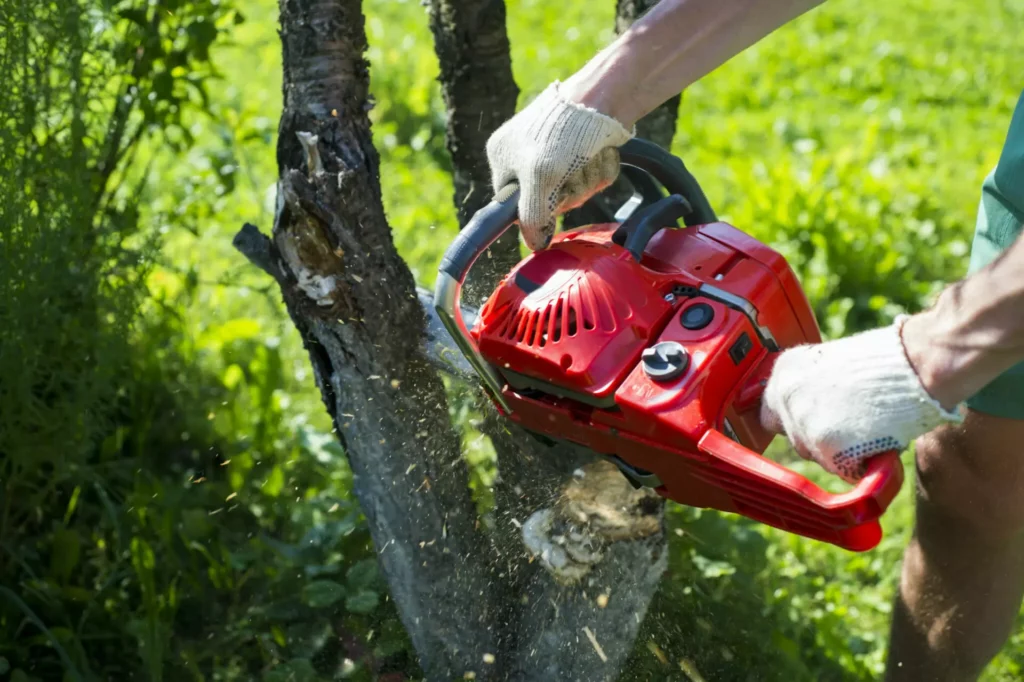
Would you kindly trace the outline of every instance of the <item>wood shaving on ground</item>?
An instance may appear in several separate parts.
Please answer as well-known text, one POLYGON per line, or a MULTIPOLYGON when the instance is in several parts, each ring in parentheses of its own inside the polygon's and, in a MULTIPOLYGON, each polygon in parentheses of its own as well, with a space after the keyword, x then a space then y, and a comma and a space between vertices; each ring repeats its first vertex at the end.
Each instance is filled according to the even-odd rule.
POLYGON ((666 656, 658 645, 653 641, 647 641, 647 647, 652 653, 659 661, 663 665, 668 665, 668 660, 666 656))
POLYGON ((607 657, 598 642, 593 632, 586 626, 584 626, 583 630, 592 644, 599 657, 601 658, 602 662, 607 662, 607 657))
POLYGON ((679 662, 681 670, 689 677, 692 682, 706 682, 705 678, 701 675, 692 662, 682 657, 679 662))

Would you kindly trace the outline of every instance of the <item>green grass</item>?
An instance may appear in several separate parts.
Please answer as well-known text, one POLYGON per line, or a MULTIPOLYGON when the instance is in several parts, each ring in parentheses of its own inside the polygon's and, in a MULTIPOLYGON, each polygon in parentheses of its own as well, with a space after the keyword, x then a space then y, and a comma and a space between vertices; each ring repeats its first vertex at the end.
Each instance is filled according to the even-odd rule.
MULTIPOLYGON (((900 311, 917 309, 944 283, 964 274, 981 181, 997 158, 1024 68, 1017 38, 1024 28, 1024 2, 839 0, 812 12, 722 67, 685 93, 674 149, 694 171, 720 216, 781 250, 797 268, 827 334, 834 337, 884 322, 900 311)), ((774 679, 771 671, 743 667, 786 658, 799 679, 869 679, 882 671, 889 609, 910 527, 912 476, 884 521, 887 538, 875 552, 854 556, 778 532, 672 506, 672 573, 651 615, 634 664, 663 680, 687 656, 711 679, 774 679), (652 638, 671 661, 666 671, 645 645, 652 638)), ((270 283, 231 249, 231 237, 245 220, 270 230, 281 81, 276 2, 246 0, 241 5, 248 19, 214 55, 224 80, 213 92, 217 123, 197 122, 199 146, 184 159, 162 154, 153 175, 161 180, 149 206, 154 219, 172 213, 193 230, 171 229, 165 252, 172 271, 192 274, 197 284, 187 318, 189 336, 201 357, 224 337, 278 342, 285 364, 279 394, 288 415, 303 414, 322 431, 330 430, 308 372, 306 359, 276 295, 257 291, 270 283)), ((439 257, 457 230, 443 148, 443 113, 425 7, 413 0, 375 0, 365 3, 371 49, 374 134, 381 155, 385 207, 400 251, 421 283, 430 286, 439 257)), ((525 103, 554 78, 565 78, 611 38, 614 2, 508 2, 514 73, 525 103)), ((1024 635, 1016 635, 985 676, 986 682, 1019 679, 1024 661, 1024 635)), ((168 270, 156 282, 172 291, 184 281, 168 270)), ((819 482, 826 480, 814 466, 793 464, 819 482)))

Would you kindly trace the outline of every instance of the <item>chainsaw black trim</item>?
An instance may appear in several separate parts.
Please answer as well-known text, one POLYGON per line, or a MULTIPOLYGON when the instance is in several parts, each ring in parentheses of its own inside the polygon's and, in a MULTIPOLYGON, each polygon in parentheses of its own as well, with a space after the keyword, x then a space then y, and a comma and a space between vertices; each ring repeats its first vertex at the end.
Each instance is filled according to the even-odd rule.
POLYGON ((540 288, 540 284, 529 279, 520 272, 516 272, 514 279, 515 285, 528 295, 540 288))
POLYGON ((518 391, 533 390, 560 398, 572 400, 587 406, 604 409, 617 408, 614 393, 609 394, 606 398, 598 399, 588 395, 568 390, 551 383, 513 371, 507 368, 501 368, 500 371, 513 389, 518 391))
POLYGON ((769 352, 778 352, 780 348, 777 342, 769 330, 758 322, 756 308, 748 301, 734 296, 709 285, 703 284, 697 287, 679 285, 674 287, 672 293, 678 296, 692 299, 700 297, 716 301, 743 314, 749 321, 760 341, 769 352))
POLYGON ((639 168, 633 166, 625 165, 622 169, 623 174, 633 187, 636 192, 640 194, 644 203, 651 204, 655 203, 664 197, 665 193, 662 189, 647 172, 639 168))
POLYGON ((752 348, 753 344, 748 334, 744 331, 736 340, 729 349, 729 354, 734 364, 739 365, 745 359, 752 348))
POLYGON ((659 182, 672 194, 678 194, 687 200, 694 209, 689 214, 686 222, 687 226, 717 222, 718 219, 700 185, 681 160, 661 147, 647 140, 634 137, 619 148, 620 162, 625 165, 636 167, 646 172, 659 182))
POLYGON ((617 228, 612 237, 612 241, 629 251, 637 263, 641 262, 647 245, 660 230, 670 227, 676 228, 678 220, 694 212, 691 204, 682 195, 672 194, 651 205, 637 210, 617 228))

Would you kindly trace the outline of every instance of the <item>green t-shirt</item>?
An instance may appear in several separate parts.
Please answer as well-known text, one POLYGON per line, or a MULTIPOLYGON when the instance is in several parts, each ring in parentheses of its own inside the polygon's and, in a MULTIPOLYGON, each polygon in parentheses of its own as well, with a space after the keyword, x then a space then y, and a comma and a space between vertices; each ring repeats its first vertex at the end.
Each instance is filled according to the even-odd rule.
MULTIPOLYGON (((969 272, 974 272, 988 264, 1013 243, 1021 233, 1024 222, 1024 92, 1022 92, 1012 116, 1002 152, 995 168, 984 180, 970 258, 969 272)), ((1024 419, 1024 362, 997 378, 968 401, 968 406, 977 411, 999 417, 1024 419)))

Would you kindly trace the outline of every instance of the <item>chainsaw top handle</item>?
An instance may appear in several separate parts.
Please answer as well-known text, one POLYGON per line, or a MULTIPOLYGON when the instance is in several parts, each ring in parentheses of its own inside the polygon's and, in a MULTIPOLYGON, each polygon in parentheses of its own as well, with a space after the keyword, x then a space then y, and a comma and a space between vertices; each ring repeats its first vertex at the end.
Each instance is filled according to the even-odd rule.
MULTIPOLYGON (((678 195, 684 208, 674 218, 683 217, 687 226, 716 222, 717 218, 699 184, 680 159, 652 142, 634 137, 619 148, 620 163, 645 172, 665 187, 671 195, 678 195)), ((518 215, 519 185, 514 180, 496 194, 490 203, 477 212, 453 242, 444 255, 439 270, 462 283, 476 259, 495 241, 516 222, 518 215)))

